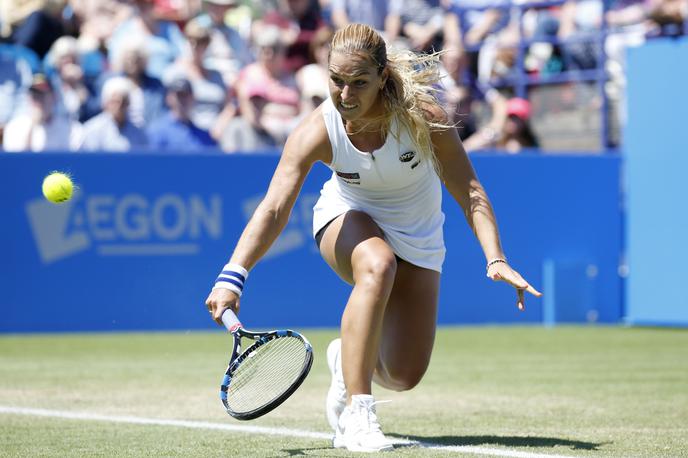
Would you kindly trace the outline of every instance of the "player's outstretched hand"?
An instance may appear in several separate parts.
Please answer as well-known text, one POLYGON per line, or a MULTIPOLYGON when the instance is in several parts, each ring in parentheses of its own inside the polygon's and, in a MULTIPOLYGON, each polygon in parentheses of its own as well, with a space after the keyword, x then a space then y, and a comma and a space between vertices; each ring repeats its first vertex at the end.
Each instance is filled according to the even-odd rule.
POLYGON ((529 284, 518 272, 514 270, 505 262, 499 262, 490 266, 486 275, 494 281, 503 281, 514 287, 517 291, 518 296, 517 305, 518 309, 522 311, 525 310, 524 290, 540 298, 542 294, 529 284))
POLYGON ((206 301, 206 305, 213 320, 218 324, 222 326, 222 315, 224 311, 231 308, 237 315, 239 313, 240 303, 238 295, 229 289, 221 288, 217 288, 212 290, 206 301))

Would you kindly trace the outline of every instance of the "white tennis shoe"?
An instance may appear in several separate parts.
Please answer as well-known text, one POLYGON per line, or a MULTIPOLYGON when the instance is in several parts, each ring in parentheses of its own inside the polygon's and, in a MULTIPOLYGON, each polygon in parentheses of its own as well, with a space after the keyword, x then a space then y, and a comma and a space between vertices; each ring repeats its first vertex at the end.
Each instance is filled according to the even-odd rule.
POLYGON ((339 338, 332 341, 327 348, 327 361, 332 377, 326 400, 326 412, 328 421, 333 430, 337 430, 339 418, 346 406, 347 395, 343 375, 341 359, 341 339, 339 338))
POLYGON ((376 416, 375 402, 372 395, 352 395, 351 404, 345 408, 340 417, 338 426, 335 433, 333 444, 335 448, 344 448, 354 452, 379 452, 391 450, 395 447, 383 434, 376 416))

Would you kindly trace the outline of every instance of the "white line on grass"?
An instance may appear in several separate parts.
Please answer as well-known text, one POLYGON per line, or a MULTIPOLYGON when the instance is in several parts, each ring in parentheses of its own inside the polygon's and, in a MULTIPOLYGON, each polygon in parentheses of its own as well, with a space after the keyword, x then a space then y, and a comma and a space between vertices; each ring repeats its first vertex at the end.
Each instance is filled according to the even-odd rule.
MULTIPOLYGON (((88 413, 5 406, 0 406, 0 413, 80 420, 133 424, 180 427, 185 428, 200 429, 221 430, 244 433, 328 440, 332 438, 332 433, 325 433, 285 428, 277 428, 196 421, 172 420, 127 416, 119 416, 103 415, 88 413)), ((518 458, 576 458, 571 456, 548 454, 543 454, 473 446, 448 446, 431 443, 399 439, 394 441, 395 445, 411 446, 448 452, 518 458)))

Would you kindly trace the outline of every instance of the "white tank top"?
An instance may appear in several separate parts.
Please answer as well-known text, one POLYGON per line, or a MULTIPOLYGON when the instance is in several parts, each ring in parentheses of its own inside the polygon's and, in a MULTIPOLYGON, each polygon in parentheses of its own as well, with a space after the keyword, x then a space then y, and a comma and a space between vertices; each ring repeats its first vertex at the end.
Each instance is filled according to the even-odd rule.
POLYGON ((320 198, 314 208, 313 235, 317 234, 329 221, 350 210, 359 210, 368 214, 378 225, 383 232, 388 243, 399 257, 415 265, 441 272, 445 251, 442 229, 444 218, 441 208, 442 191, 440 181, 430 160, 422 156, 406 129, 400 128, 399 123, 393 122, 383 146, 371 153, 359 151, 351 142, 346 132, 342 118, 329 97, 322 105, 322 111, 332 150, 332 161, 328 168, 333 170, 332 177, 323 185, 320 198))

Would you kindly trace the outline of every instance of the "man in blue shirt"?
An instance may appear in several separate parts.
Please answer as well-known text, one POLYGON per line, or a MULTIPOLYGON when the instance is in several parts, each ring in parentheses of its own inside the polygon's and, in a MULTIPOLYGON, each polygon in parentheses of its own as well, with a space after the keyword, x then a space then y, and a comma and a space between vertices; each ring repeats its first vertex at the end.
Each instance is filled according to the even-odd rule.
POLYGON ((155 151, 159 151, 179 153, 208 151, 215 152, 217 147, 216 143, 207 131, 199 128, 189 119, 194 100, 191 85, 187 79, 180 77, 167 82, 166 102, 170 111, 151 124, 148 130, 149 146, 155 151))

